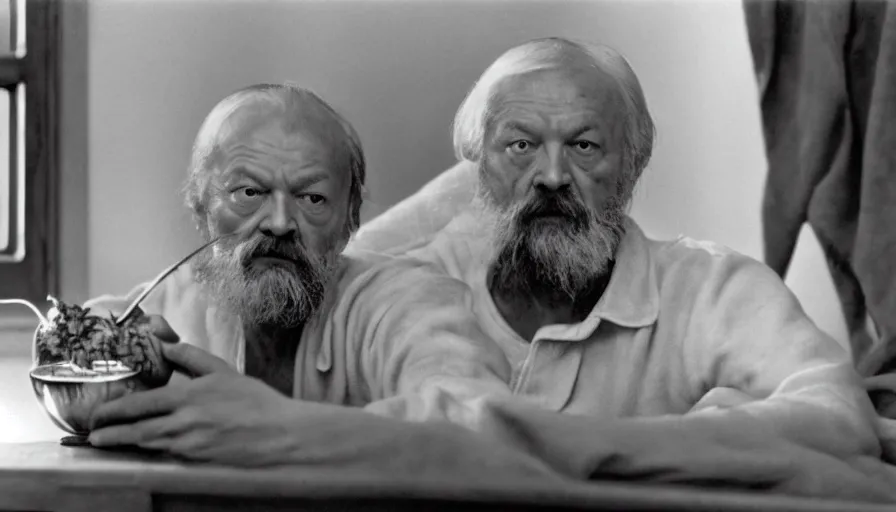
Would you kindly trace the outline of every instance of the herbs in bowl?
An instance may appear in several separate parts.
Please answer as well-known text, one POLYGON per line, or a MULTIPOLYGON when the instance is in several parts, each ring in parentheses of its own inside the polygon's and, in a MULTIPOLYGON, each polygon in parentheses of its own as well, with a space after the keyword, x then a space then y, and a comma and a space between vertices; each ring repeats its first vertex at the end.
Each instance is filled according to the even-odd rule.
POLYGON ((163 358, 158 343, 152 335, 149 317, 138 309, 119 325, 114 315, 103 316, 92 314, 90 309, 49 298, 53 305, 45 318, 32 303, 16 299, 0 300, 0 304, 16 303, 28 306, 36 313, 40 322, 33 337, 33 366, 30 372, 32 387, 39 402, 55 424, 63 430, 77 436, 87 436, 90 415, 97 405, 134 391, 164 386, 171 377, 172 371, 163 358))

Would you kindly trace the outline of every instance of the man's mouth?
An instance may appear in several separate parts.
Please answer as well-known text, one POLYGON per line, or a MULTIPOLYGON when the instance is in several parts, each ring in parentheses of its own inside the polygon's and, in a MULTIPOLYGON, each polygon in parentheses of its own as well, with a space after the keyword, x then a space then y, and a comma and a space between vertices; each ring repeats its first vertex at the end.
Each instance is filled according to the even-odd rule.
POLYGON ((582 229, 586 222, 579 217, 570 213, 551 209, 538 212, 527 216, 521 219, 521 226, 528 226, 532 229, 559 229, 565 231, 582 229))
POLYGON ((250 260, 250 264, 273 265, 285 265, 294 266, 297 262, 293 259, 284 255, 276 254, 264 254, 262 255, 253 256, 250 260))
POLYGON ((526 220, 530 222, 545 221, 561 221, 568 222, 573 220, 573 217, 564 212, 556 210, 546 210, 534 213, 528 216, 526 220))

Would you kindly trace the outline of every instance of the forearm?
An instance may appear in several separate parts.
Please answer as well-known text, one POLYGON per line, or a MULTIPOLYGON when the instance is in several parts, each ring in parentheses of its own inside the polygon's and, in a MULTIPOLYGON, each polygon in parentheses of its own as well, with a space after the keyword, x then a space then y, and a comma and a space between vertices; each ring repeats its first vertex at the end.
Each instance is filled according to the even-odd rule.
POLYGON ((543 461, 558 472, 577 479, 633 480, 704 486, 756 489, 792 494, 896 502, 896 473, 874 457, 860 456, 844 460, 797 444, 785 438, 768 422, 739 407, 728 410, 684 415, 609 420, 552 413, 529 406, 522 401, 492 401, 479 415, 481 422, 476 428, 482 434, 509 444, 543 461))
MULTIPOLYGON (((754 463, 770 470, 789 463, 785 454, 794 449, 804 449, 843 460, 866 456, 879 458, 881 450, 869 402, 859 389, 845 383, 839 387, 836 379, 849 379, 848 374, 829 367, 811 375, 803 374, 797 377, 828 378, 813 385, 801 385, 798 378, 786 381, 772 397, 723 408, 709 408, 683 415, 605 420, 575 418, 565 427, 574 429, 571 433, 545 436, 542 457, 554 457, 556 452, 563 453, 563 459, 573 464, 568 470, 581 476, 606 470, 615 475, 631 471, 633 476, 658 473, 674 480, 677 472, 688 479, 704 475, 709 477, 729 464, 732 471, 747 470, 754 463), (554 440, 569 440, 570 445, 557 449, 554 440), (581 450, 575 445, 579 441, 593 450, 581 450)), ((532 414, 523 408, 502 406, 495 411, 513 411, 521 416, 498 417, 505 421, 526 423, 532 414)), ((552 422, 545 417, 537 423, 543 432, 550 431, 552 422)), ((491 419, 486 413, 479 417, 491 419)))
POLYGON ((503 439, 546 462, 562 473, 579 478, 647 479, 671 482, 703 482, 719 477, 723 479, 739 471, 762 473, 750 469, 755 464, 768 471, 775 463, 776 457, 767 457, 781 441, 774 431, 744 412, 736 410, 726 411, 724 417, 717 415, 669 416, 617 419, 605 419, 557 414, 537 409, 517 401, 492 401, 480 415, 479 432, 503 439))
MULTIPOLYGON (((746 404, 735 410, 742 410, 755 420, 773 428, 779 436, 791 442, 837 457, 845 458, 861 455, 880 456, 880 445, 875 427, 875 412, 861 381, 849 363, 831 363, 799 372, 784 380, 769 399, 756 401, 746 404)), ((712 421, 726 421, 724 411, 720 411, 719 418, 712 421)))
POLYGON ((544 463, 505 444, 480 436, 461 427, 443 422, 416 423, 406 422, 371 414, 360 409, 326 404, 312 404, 297 401, 294 433, 291 445, 277 450, 282 455, 276 465, 313 465, 329 470, 385 473, 396 477, 409 476, 422 479, 430 478, 446 482, 461 480, 474 482, 478 479, 504 480, 520 482, 533 478, 546 482, 560 481, 561 477, 544 463))
POLYGON ((498 380, 450 378, 441 379, 434 377, 425 385, 417 387, 413 390, 370 403, 365 408, 368 412, 397 420, 420 423, 425 422, 440 422, 445 421, 474 430, 482 423, 482 402, 488 398, 511 397, 510 387, 498 380))
MULTIPOLYGON (((663 435, 666 429, 692 446, 705 447, 714 443, 724 446, 754 438, 756 449, 779 442, 790 443, 841 458, 863 455, 880 457, 880 445, 874 425, 874 415, 864 390, 849 383, 850 374, 833 365, 801 373, 784 382, 772 397, 722 409, 707 409, 682 416, 666 416, 659 420, 618 420, 623 436, 630 422, 639 422, 650 442, 663 441, 667 436, 663 435), (652 429, 657 429, 657 436, 648 436, 652 429)), ((368 410, 377 414, 407 421, 422 421, 445 420, 476 430, 485 421, 482 401, 511 396, 510 389, 497 378, 489 379, 437 378, 432 376, 429 383, 410 391, 367 405, 368 410)))

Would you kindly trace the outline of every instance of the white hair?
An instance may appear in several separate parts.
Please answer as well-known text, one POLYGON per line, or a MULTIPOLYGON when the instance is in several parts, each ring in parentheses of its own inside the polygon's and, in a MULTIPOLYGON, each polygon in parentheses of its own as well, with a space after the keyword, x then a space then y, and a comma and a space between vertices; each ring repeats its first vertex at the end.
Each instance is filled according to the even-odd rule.
POLYGON ((535 71, 561 68, 572 59, 584 57, 617 82, 627 113, 625 120, 624 164, 629 174, 628 178, 633 182, 639 178, 651 156, 655 138, 655 128, 639 80, 628 62, 615 50, 606 46, 560 38, 543 38, 529 41, 507 51, 488 67, 470 91, 456 113, 453 128, 453 138, 455 153, 458 159, 477 162, 481 158, 485 135, 492 115, 492 106, 497 86, 506 79, 535 71))
POLYGON ((185 204, 192 210, 195 219, 201 227, 205 220, 209 185, 211 180, 210 165, 224 135, 224 130, 228 129, 226 121, 239 109, 247 104, 268 103, 285 114, 285 129, 294 130, 310 122, 307 110, 308 106, 318 108, 341 129, 341 141, 337 142, 351 172, 349 205, 350 211, 347 228, 350 234, 360 226, 360 211, 365 191, 366 163, 359 136, 351 124, 318 95, 309 89, 290 83, 280 84, 258 84, 243 88, 229 95, 218 103, 206 117, 195 139, 186 183, 184 187, 185 204))

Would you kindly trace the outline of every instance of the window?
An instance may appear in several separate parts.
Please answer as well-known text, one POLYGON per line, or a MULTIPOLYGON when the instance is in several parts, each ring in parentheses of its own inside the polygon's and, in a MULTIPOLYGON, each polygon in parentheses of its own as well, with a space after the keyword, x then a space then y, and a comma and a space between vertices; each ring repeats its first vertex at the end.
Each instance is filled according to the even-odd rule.
POLYGON ((0 296, 24 298, 33 301, 44 301, 48 293, 56 293, 57 284, 56 247, 57 238, 56 195, 58 140, 57 84, 59 43, 58 18, 59 0, 0 0, 0 296))

